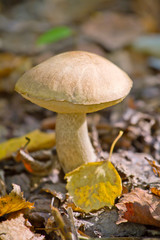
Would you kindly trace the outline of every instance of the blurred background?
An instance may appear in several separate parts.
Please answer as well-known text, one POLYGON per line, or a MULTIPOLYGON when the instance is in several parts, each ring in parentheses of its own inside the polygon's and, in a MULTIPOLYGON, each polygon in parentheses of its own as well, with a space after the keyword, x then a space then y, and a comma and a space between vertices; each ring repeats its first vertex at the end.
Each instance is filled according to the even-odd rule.
MULTIPOLYGON (((160 120, 160 19, 159 15, 160 11, 160 0, 153 0, 86 0, 1 0, 0 3, 0 140, 1 142, 10 138, 22 135, 36 128, 49 129, 54 129, 55 125, 55 114, 39 107, 27 101, 14 92, 14 86, 16 81, 24 72, 48 58, 61 52, 72 50, 83 50, 92 52, 100 55, 110 60, 127 72, 134 82, 133 88, 128 98, 122 103, 114 107, 89 115, 88 118, 89 123, 93 123, 97 126, 103 149, 108 150, 107 144, 111 143, 119 128, 125 130, 126 136, 120 146, 127 149, 129 148, 138 151, 150 151, 154 139, 150 136, 151 132, 155 136, 154 141, 158 144, 159 135, 158 128, 160 120), (134 128, 139 123, 139 130, 134 128)), ((157 157, 160 153, 156 149, 157 157)))

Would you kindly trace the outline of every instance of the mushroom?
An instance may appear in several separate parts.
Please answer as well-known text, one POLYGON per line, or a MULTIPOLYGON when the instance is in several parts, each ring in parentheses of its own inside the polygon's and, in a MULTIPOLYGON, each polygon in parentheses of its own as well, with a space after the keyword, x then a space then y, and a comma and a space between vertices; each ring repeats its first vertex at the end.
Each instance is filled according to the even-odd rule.
POLYGON ((132 81, 125 73, 112 63, 104 58, 92 53, 81 51, 70 51, 55 56, 36 66, 24 74, 16 83, 15 90, 25 98, 36 104, 49 110, 57 112, 58 114, 56 121, 56 147, 60 163, 65 173, 70 171, 85 163, 96 161, 96 156, 88 135, 86 119, 86 113, 94 112, 121 102, 129 92, 132 86, 132 81))

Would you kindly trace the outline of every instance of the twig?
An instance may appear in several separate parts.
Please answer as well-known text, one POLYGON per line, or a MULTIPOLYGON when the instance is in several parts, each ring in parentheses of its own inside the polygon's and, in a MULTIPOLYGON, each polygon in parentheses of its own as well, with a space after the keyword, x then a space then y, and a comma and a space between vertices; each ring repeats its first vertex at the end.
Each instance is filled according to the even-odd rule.
POLYGON ((53 202, 54 202, 52 198, 51 207, 51 211, 55 221, 55 223, 62 236, 65 240, 72 240, 72 236, 70 232, 69 232, 59 211, 57 208, 53 207, 53 202))
POLYGON ((78 235, 75 227, 73 213, 71 208, 70 206, 67 210, 69 216, 71 227, 72 236, 72 240, 78 240, 78 235))

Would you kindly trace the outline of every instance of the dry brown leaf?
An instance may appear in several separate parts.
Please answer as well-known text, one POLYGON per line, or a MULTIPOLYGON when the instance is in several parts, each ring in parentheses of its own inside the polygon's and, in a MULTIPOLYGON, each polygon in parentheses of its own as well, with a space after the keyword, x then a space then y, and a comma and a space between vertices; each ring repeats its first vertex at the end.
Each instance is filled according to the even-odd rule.
POLYGON ((141 186, 145 187, 149 185, 151 186, 155 186, 159 184, 159 178, 155 176, 150 166, 146 160, 145 161, 145 157, 152 159, 152 156, 148 154, 144 153, 140 153, 131 151, 124 151, 124 150, 119 153, 114 153, 112 159, 112 161, 114 165, 118 170, 119 172, 123 173, 123 176, 131 182, 132 186, 137 187, 137 186, 141 186))
MULTIPOLYGON (((24 218, 22 213, 18 215, 16 215, 18 216, 5 221, 2 221, 0 224, 0 239, 3 240, 39 240, 43 240, 45 239, 44 236, 37 234, 33 234, 35 233, 31 232, 30 228, 26 226, 26 219, 24 218)), ((27 226, 29 224, 28 222, 27 226)))
POLYGON ((62 183, 54 183, 52 182, 51 184, 49 183, 44 184, 44 185, 41 190, 42 191, 44 191, 51 194, 55 197, 59 199, 62 202, 64 202, 66 197, 66 184, 62 183))
POLYGON ((21 191, 19 186, 15 184, 13 184, 13 189, 9 195, 6 195, 0 198, 0 216, 2 216, 6 214, 27 208, 32 209, 34 204, 26 201, 25 200, 23 197, 23 193, 21 191))
POLYGON ((85 23, 82 26, 82 32, 92 39, 106 48, 106 49, 113 50, 120 48, 128 44, 133 41, 134 38, 138 35, 139 35, 142 30, 142 26, 140 22, 137 17, 137 16, 127 14, 127 15, 110 12, 102 12, 104 13, 99 13, 95 15, 85 23))
POLYGON ((26 149, 22 148, 18 151, 16 158, 17 161, 22 161, 26 170, 32 174, 38 176, 44 176, 49 175, 53 168, 53 160, 49 155, 43 162, 43 159, 36 159, 32 157, 26 149))
POLYGON ((133 191, 127 194, 124 194, 123 198, 122 198, 116 206, 119 210, 119 219, 116 224, 119 224, 123 222, 128 222, 126 221, 137 223, 156 226, 160 228, 160 198, 151 194, 150 194, 146 191, 139 188, 135 188, 133 191))

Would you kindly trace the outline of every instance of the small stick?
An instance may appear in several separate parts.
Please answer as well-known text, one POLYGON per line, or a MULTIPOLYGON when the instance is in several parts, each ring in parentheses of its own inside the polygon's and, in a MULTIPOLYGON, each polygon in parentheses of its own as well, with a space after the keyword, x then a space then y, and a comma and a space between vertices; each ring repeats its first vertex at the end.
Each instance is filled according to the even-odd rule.
POLYGON ((72 240, 78 240, 78 236, 74 222, 74 220, 73 213, 71 208, 70 206, 67 210, 69 216, 71 227, 72 236, 72 240))
POLYGON ((55 221, 57 227, 61 234, 65 240, 72 240, 72 236, 70 232, 68 230, 60 213, 58 209, 54 207, 53 208, 53 204, 54 200, 52 198, 51 207, 51 211, 55 221))

